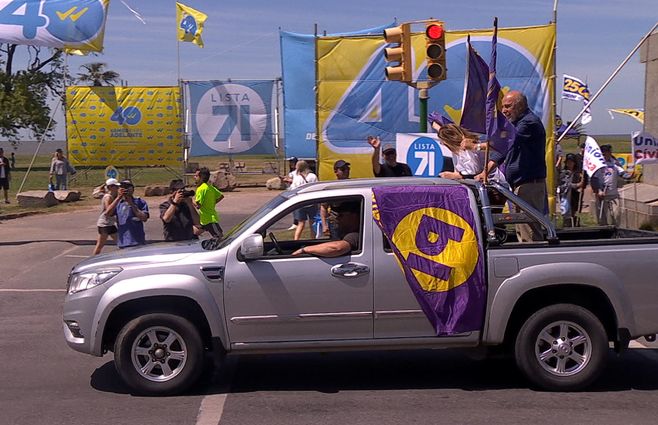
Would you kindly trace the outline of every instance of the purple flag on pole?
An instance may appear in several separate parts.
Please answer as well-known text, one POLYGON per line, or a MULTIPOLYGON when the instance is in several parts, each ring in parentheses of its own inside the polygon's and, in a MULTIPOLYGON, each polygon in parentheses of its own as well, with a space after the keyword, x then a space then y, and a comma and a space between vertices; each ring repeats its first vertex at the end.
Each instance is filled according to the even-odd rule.
POLYGON ((413 186, 373 187, 373 217, 389 241, 405 275, 407 281, 422 309, 434 327, 437 335, 452 335, 482 329, 486 300, 486 286, 484 276, 483 253, 478 238, 478 232, 466 187, 451 185, 447 186, 413 186))
POLYGON ((460 122, 460 126, 476 133, 486 134, 486 122, 487 118, 486 113, 486 95, 488 86, 489 68, 486 63, 471 45, 469 36, 467 40, 467 63, 465 80, 464 95, 462 105, 462 114, 460 122))
POLYGON ((492 148, 503 155, 507 153, 515 138, 515 128, 501 112, 502 106, 502 96, 500 84, 497 80, 496 75, 497 43, 497 18, 494 19, 494 30, 492 42, 491 60, 489 66, 489 76, 486 105, 486 134, 492 148))

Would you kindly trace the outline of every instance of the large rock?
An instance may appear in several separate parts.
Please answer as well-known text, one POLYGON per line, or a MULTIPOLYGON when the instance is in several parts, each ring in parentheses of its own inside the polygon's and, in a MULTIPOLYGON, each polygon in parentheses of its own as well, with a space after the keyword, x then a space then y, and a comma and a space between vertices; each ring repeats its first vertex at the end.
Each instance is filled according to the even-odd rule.
POLYGON ((284 190, 288 187, 287 186, 280 177, 273 177, 275 178, 271 178, 266 181, 266 188, 269 190, 284 190))
POLYGON ((79 201, 81 196, 80 191, 66 190, 57 190, 53 192, 56 199, 60 202, 72 202, 79 201))
POLYGON ((30 191, 22 192, 17 194, 17 198, 19 206, 29 208, 36 208, 51 207, 58 204, 58 201, 55 196, 54 192, 52 192, 41 190, 36 191, 30 191))
POLYGON ((147 186, 145 187, 144 196, 148 197, 153 196, 160 196, 167 195, 170 193, 169 186, 159 186, 155 185, 153 186, 147 186))
POLYGON ((215 186, 221 191, 230 191, 234 190, 237 185, 237 181, 235 177, 231 174, 229 174, 222 170, 211 172, 209 183, 215 186))

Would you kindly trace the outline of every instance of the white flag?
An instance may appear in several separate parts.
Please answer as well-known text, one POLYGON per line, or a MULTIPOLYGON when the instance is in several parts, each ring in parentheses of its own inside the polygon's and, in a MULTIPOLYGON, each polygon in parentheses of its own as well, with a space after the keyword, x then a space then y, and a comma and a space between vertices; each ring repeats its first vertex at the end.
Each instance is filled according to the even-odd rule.
MULTIPOLYGON (((563 77, 563 81, 562 98, 564 99, 576 101, 583 101, 584 106, 588 105, 590 97, 590 93, 587 84, 577 77, 571 76, 564 74, 563 77)), ((587 107, 581 118, 581 122, 584 126, 592 121, 591 111, 587 107)))
POLYGON ((592 137, 588 136, 586 140, 583 162, 583 168, 587 173, 590 178, 598 169, 606 166, 604 158, 600 148, 597 142, 592 137))

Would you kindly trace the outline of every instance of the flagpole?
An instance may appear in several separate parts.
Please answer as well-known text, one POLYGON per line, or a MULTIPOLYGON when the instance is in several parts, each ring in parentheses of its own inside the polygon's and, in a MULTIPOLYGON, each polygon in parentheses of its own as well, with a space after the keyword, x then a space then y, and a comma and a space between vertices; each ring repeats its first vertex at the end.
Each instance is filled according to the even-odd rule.
POLYGON ((177 37, 176 43, 177 49, 177 81, 179 81, 180 83, 181 78, 180 59, 180 42, 177 37))
MULTIPOLYGON (((498 21, 497 17, 494 17, 493 33, 492 40, 492 63, 490 63, 491 68, 489 70, 489 83, 487 89, 488 91, 490 86, 492 71, 492 67, 495 71, 496 67, 495 59, 493 59, 493 51, 494 45, 493 41, 497 39, 497 25, 498 21)), ((487 148, 485 152, 485 161, 483 181, 485 185, 488 183, 488 166, 489 162, 490 148, 489 141, 487 141, 487 148)), ((489 126, 490 124, 487 119, 487 133, 489 133, 489 126)), ((470 47, 470 33, 467 39, 470 47)), ((489 96, 489 93, 486 94, 489 96)))
MULTIPOLYGON (((556 193, 558 184, 556 179, 558 171, 556 167, 555 157, 556 141, 558 129, 556 125, 555 118, 557 107, 557 34, 558 4, 559 0, 554 0, 553 9, 553 23, 555 31, 555 41, 553 46, 551 74, 549 81, 549 92, 551 96, 551 106, 549 112, 549 120, 548 124, 552 126, 553 131, 550 133, 550 137, 546 152, 549 159, 547 169, 547 186, 548 194, 547 198, 550 215, 557 221, 558 205, 558 199, 556 199, 556 193), (551 89, 552 85, 552 93, 550 93, 551 89)), ((562 100, 560 106, 560 113, 562 113, 562 100)))
POLYGON ((569 130, 575 125, 585 112, 599 96, 607 86, 616 76, 641 46, 651 35, 658 26, 658 22, 656 22, 649 32, 645 34, 643 38, 639 42, 610 76, 602 86, 585 106, 581 110, 571 123, 567 127, 557 140, 560 141, 564 138, 569 130))

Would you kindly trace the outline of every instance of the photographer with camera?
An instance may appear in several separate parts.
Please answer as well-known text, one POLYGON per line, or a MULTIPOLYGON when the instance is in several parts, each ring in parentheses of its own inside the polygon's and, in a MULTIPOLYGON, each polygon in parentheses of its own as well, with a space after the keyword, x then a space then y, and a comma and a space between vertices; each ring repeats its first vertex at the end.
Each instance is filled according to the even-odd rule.
POLYGON ((121 199, 117 205, 116 210, 118 234, 117 247, 122 248, 146 244, 144 224, 149 218, 148 204, 142 199, 134 196, 134 186, 131 180, 122 180, 119 186, 118 197, 121 199))
POLYGON ((193 204, 194 190, 186 190, 184 182, 179 179, 171 180, 169 187, 171 191, 168 199, 160 205, 160 217, 163 223, 163 233, 165 241, 180 241, 198 239, 197 235, 202 232, 200 225, 199 216, 193 204))

